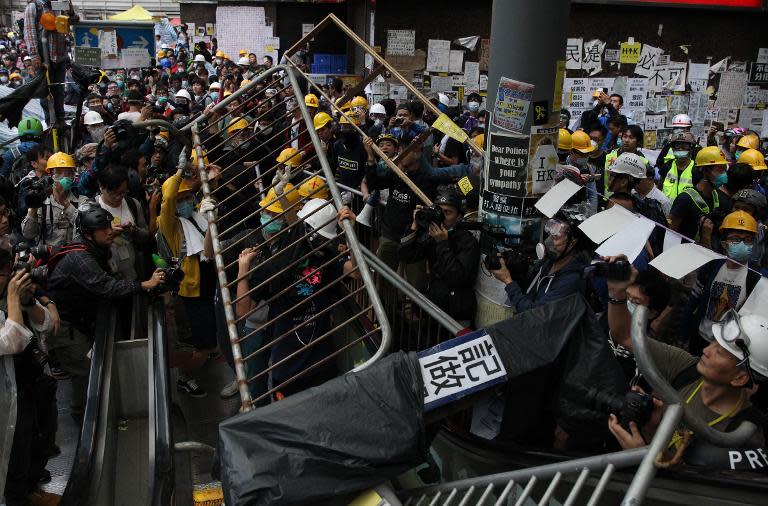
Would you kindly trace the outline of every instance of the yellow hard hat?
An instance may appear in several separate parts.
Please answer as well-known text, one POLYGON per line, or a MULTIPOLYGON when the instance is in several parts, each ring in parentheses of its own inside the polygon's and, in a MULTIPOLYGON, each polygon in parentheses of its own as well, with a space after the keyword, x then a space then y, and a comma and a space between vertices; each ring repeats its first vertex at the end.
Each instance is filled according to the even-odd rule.
POLYGON ((15 35, 15 33, 13 32, 8 32, 7 35, 9 38, 13 38, 15 35))
POLYGON ((299 188, 298 192, 301 197, 307 197, 312 195, 312 198, 323 199, 328 199, 329 195, 329 191, 326 183, 320 176, 313 176, 302 183, 299 188))
POLYGON ((562 150, 569 151, 573 148, 572 139, 572 134, 566 129, 560 128, 558 134, 558 138, 557 149, 562 150))
POLYGON ((245 79, 241 82, 240 87, 241 88, 243 88, 244 87, 252 81, 248 79, 245 79))
POLYGON ((368 102, 366 98, 362 96, 355 96, 351 101, 351 107, 364 107, 367 109, 369 106, 368 102))
MULTIPOLYGON (((193 148, 190 159, 193 165, 193 167, 197 168, 198 166, 198 161, 197 150, 193 148)), ((204 149, 202 150, 203 156, 203 164, 207 166, 209 163, 207 155, 207 151, 204 149)))
POLYGON ((53 169, 60 168, 67 168, 76 169, 75 159, 70 155, 64 152, 57 152, 49 157, 47 161, 46 170, 47 173, 51 173, 53 169))
POLYGON ((341 102, 342 97, 336 99, 335 103, 341 110, 345 112, 351 109, 352 105, 350 101, 345 102, 341 105, 339 105, 340 100, 341 102))
POLYGON ((728 163, 719 147, 715 146, 709 146, 700 150, 696 156, 695 165, 698 166, 727 165, 728 163))
POLYGON ((170 140, 170 135, 169 131, 165 130, 160 130, 162 131, 159 131, 158 135, 167 141, 168 140, 170 140))
POLYGON ((302 160, 302 155, 299 151, 292 147, 287 147, 281 151, 276 160, 279 163, 283 163, 288 166, 292 168, 296 168, 301 164, 302 160))
POLYGON ((215 57, 222 58, 226 58, 226 56, 224 52, 221 50, 219 50, 215 53, 215 57))
POLYGON ((591 139, 587 133, 580 130, 575 132, 571 135, 572 149, 576 150, 582 153, 589 153, 594 152, 596 148, 592 143, 591 139))
POLYGON ((761 152, 755 149, 746 149, 740 156, 738 161, 741 163, 746 163, 753 167, 754 170, 764 170, 768 169, 766 165, 764 156, 761 152))
POLYGON ((342 116, 339 121, 340 124, 350 124, 350 121, 346 119, 349 118, 353 124, 358 125, 360 125, 360 118, 358 114, 354 112, 348 112, 347 111, 346 116, 342 116))
POLYGON ((737 143, 737 147, 749 149, 755 149, 755 150, 759 148, 759 139, 757 135, 753 133, 749 133, 741 137, 737 143))
POLYGON ((307 94, 305 97, 305 105, 308 107, 315 107, 315 108, 319 107, 319 101, 317 96, 313 94, 307 94))
POLYGON ((224 99, 225 98, 229 96, 233 94, 232 93, 231 91, 225 91, 223 95, 224 99))
POLYGON ((160 58, 164 58, 165 56, 165 51, 163 50, 159 50, 157 53, 157 57, 160 58))
POLYGON ((740 211, 735 211, 727 215, 724 219, 719 229, 721 233, 725 230, 739 230, 746 231, 757 234, 757 222, 749 213, 739 210, 740 211))
POLYGON ((313 124, 316 131, 321 129, 327 125, 328 123, 332 122, 332 118, 328 114, 324 112, 319 112, 321 113, 316 114, 313 120, 313 124))
POLYGON ((230 122, 227 128, 227 134, 230 135, 235 132, 248 128, 248 122, 244 118, 238 117, 234 117, 230 122))
POLYGON ((246 49, 240 49, 239 54, 239 56, 246 56, 248 53, 246 49))
POLYGON ((22 77, 19 73, 13 72, 15 73, 11 73, 9 77, 9 80, 12 80, 18 78, 18 79, 22 79, 22 77))
POLYGON ((479 134, 473 138, 473 141, 476 146, 482 150, 484 149, 484 142, 485 138, 484 134, 479 134))
MULTIPOLYGON (((278 213, 284 212, 281 202, 276 193, 274 188, 270 188, 266 196, 261 200, 259 204, 261 208, 271 212, 278 213)), ((298 190, 290 183, 286 183, 284 190, 286 199, 290 205, 296 203, 300 198, 298 190)))
POLYGON ((181 194, 186 192, 193 191, 193 189, 187 179, 183 179, 179 187, 178 194, 181 194))

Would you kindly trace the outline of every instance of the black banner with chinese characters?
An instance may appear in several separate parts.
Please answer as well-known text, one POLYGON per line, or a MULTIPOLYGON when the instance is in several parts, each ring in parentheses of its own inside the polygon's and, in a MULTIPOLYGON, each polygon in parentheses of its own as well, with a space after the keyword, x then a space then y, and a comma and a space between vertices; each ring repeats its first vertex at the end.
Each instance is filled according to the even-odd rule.
POLYGON ((484 190, 482 207, 485 212, 504 214, 520 218, 529 218, 539 215, 534 205, 539 198, 512 197, 501 195, 484 190))
POLYGON ((750 67, 749 78, 749 83, 754 84, 768 84, 768 63, 762 63, 752 62, 750 67))
POLYGON ((529 138, 525 136, 515 136, 493 133, 490 136, 488 151, 489 155, 486 189, 489 192, 499 195, 513 197, 524 197, 527 193, 527 171, 529 151, 529 138))

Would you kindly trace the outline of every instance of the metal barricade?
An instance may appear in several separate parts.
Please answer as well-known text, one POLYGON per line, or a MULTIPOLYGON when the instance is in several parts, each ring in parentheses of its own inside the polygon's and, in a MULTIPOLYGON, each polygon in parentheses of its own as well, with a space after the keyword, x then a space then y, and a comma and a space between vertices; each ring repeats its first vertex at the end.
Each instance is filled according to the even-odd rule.
POLYGON ((262 74, 219 104, 207 110, 189 125, 200 171, 203 194, 216 200, 216 209, 208 213, 209 231, 244 411, 299 381, 319 372, 324 379, 343 353, 364 341, 375 348, 371 356, 343 369, 362 370, 388 352, 391 339, 390 325, 351 222, 341 221, 336 239, 318 233, 324 226, 335 227, 336 211, 343 206, 341 193, 313 125, 297 80, 289 67, 278 66, 262 74), (251 138, 252 144, 236 152, 227 148, 227 139, 211 135, 217 128, 218 115, 228 108, 233 117, 252 116, 247 128, 252 128, 261 118, 269 118, 274 126, 269 134, 251 138), (324 187, 299 196, 298 189, 303 181, 318 175, 323 177, 331 198, 310 211, 302 210, 324 187), (247 245, 253 247, 257 256, 246 274, 236 275, 237 255, 247 245), (283 78, 293 91, 280 98, 266 100, 263 89, 283 78), (205 170, 205 156, 212 165, 224 159, 226 165, 220 167, 221 180, 228 183, 216 186, 205 170), (289 146, 309 155, 293 168, 293 159, 275 162, 281 152, 289 146), (257 390, 253 399, 249 387, 268 378, 270 382, 266 389, 257 390), (283 109, 293 96, 301 114, 283 109), (273 229, 269 224, 285 222, 279 231, 265 232, 273 229), (278 178, 290 172, 290 187, 278 178), (243 94, 249 98, 236 106, 232 104, 243 94), (351 278, 359 279, 360 283, 352 287, 351 278))
POLYGON ((668 407, 650 445, 645 447, 550 464, 531 468, 518 470, 403 491, 398 495, 405 506, 468 505, 483 506, 520 505, 529 504, 533 501, 540 505, 559 504, 566 506, 581 504, 592 506, 599 504, 615 470, 640 465, 622 503, 628 506, 641 504, 655 472, 654 460, 669 440, 682 417, 682 408, 677 404, 668 407), (590 487, 592 492, 588 497, 584 487, 590 487), (564 482, 572 482, 569 488, 564 482))

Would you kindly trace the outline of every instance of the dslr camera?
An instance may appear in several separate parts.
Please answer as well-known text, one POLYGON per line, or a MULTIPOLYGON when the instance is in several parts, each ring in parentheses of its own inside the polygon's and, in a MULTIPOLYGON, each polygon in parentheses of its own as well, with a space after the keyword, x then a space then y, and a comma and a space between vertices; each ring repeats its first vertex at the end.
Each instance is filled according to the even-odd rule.
POLYGON ((612 263, 604 262, 597 262, 591 265, 594 269, 594 275, 598 277, 603 277, 609 280, 618 281, 625 281, 630 279, 631 273, 631 264, 624 260, 619 260, 612 263))
POLYGON ((19 255, 18 261, 15 262, 12 269, 14 274, 19 271, 24 271, 30 274, 32 282, 39 285, 44 285, 47 278, 47 265, 41 265, 37 266, 31 261, 33 257, 42 261, 44 264, 50 256, 50 250, 47 246, 43 245, 32 247, 24 242, 20 242, 13 248, 13 253, 19 255))
POLYGON ((184 278, 184 273, 180 264, 180 259, 175 257, 167 259, 163 258, 156 254, 152 255, 153 262, 156 268, 161 270, 165 275, 165 281, 157 289, 157 293, 172 292, 178 292, 180 285, 184 278))
POLYGON ((646 424, 652 415, 653 409, 653 401, 651 396, 647 394, 630 390, 623 395, 618 395, 600 391, 595 388, 590 388, 584 397, 585 403, 590 409, 606 414, 615 414, 624 429, 630 432, 630 422, 635 422, 638 428, 646 424))
POLYGON ((42 207, 46 199, 52 194, 53 186, 53 179, 49 175, 41 178, 35 178, 28 184, 27 188, 26 203, 28 207, 34 209, 42 207))
POLYGON ((443 223, 445 219, 442 209, 438 204, 428 207, 423 207, 415 212, 415 221, 419 229, 424 230, 428 230, 431 223, 439 225, 443 223))

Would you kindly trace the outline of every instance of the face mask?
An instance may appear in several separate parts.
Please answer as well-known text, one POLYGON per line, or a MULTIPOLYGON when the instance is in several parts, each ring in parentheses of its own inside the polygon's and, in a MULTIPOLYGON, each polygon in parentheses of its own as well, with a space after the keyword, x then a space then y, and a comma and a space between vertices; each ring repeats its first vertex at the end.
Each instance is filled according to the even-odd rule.
POLYGON ((675 158, 679 160, 681 159, 685 159, 689 157, 690 153, 688 150, 675 150, 673 153, 675 158))
POLYGON ((73 182, 72 178, 66 177, 59 177, 55 178, 56 182, 60 185, 62 189, 65 193, 70 191, 72 187, 73 183, 73 182))
POLYGON ((719 174, 714 182, 714 187, 718 188, 728 183, 728 174, 724 172, 724 173, 719 174))
POLYGON ((374 120, 374 126, 377 127, 381 127, 383 124, 383 120, 377 118, 377 119, 374 120))
POLYGON ((738 262, 746 262, 750 257, 753 249, 753 245, 742 242, 733 243, 729 242, 728 244, 727 251, 728 257, 738 262))
POLYGON ((637 305, 633 302, 629 300, 627 300, 626 305, 626 307, 628 311, 630 314, 631 315, 633 314, 637 307, 637 305))
POLYGON ((106 129, 105 125, 100 127, 95 127, 90 129, 89 132, 94 142, 101 142, 104 138, 106 129))
POLYGON ((619 148, 623 146, 623 142, 621 138, 617 138, 616 145, 619 148))
POLYGON ((560 256, 560 253, 557 248, 554 242, 554 239, 551 235, 544 240, 545 254, 546 258, 552 261, 558 260, 560 256))
POLYGON ((158 97, 157 103, 162 106, 166 104, 168 100, 168 98, 164 96, 160 96, 162 97, 158 97))
POLYGON ((189 84, 188 81, 184 80, 182 80, 181 83, 181 87, 186 89, 187 88, 189 84))
POLYGON ((176 204, 176 214, 180 217, 185 218, 189 218, 193 215, 195 210, 193 200, 187 200, 176 204))
POLYGON ((485 130, 485 123, 478 123, 477 126, 477 128, 484 130, 485 130))
POLYGON ((8 77, 6 76, 0 76, 0 82, 4 83, 8 82, 8 77))
POLYGON ((210 92, 210 94, 211 98, 215 101, 218 100, 219 96, 219 93, 217 92, 210 92))
POLYGON ((742 151, 736 151, 734 157, 735 155, 735 159, 738 161, 742 153, 742 151))
POLYGON ((215 60, 215 64, 217 65, 221 65, 223 61, 221 58, 216 58, 215 60))
POLYGON ((478 111, 480 106, 480 103, 475 101, 472 101, 467 103, 469 111, 474 112, 478 111))
POLYGON ((263 227, 263 231, 269 234, 274 234, 280 231, 283 227, 284 223, 282 219, 274 219, 272 222, 272 217, 268 215, 262 215, 260 218, 260 222, 263 227))

